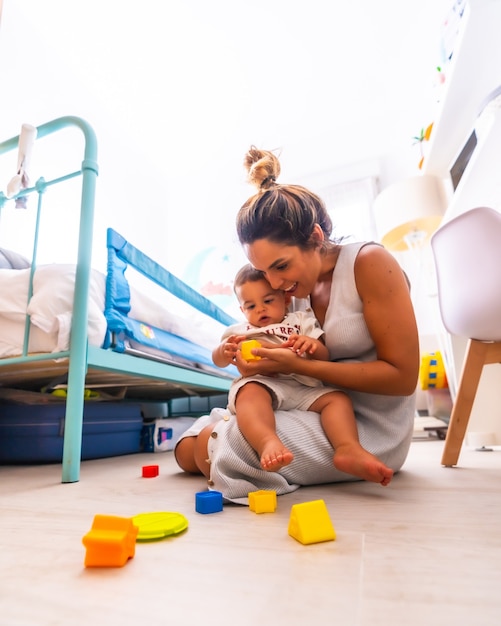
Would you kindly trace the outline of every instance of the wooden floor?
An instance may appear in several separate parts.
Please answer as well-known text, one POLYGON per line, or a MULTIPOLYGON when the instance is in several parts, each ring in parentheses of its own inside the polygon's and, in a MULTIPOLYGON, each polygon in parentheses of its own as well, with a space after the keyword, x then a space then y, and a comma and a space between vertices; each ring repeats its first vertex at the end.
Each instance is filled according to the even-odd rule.
POLYGON ((407 462, 388 488, 362 482, 304 488, 278 499, 277 512, 258 515, 239 505, 226 505, 221 513, 205 515, 195 512, 195 493, 206 489, 203 479, 179 473, 171 452, 83 462, 80 483, 60 484, 60 466, 0 467, 0 624, 7 626, 153 625, 281 625, 335 624, 339 626, 473 626, 501 624, 501 448, 486 452, 464 449, 458 469, 440 467, 443 440, 414 441, 407 462), (84 568, 83 538, 97 513, 128 516, 151 511, 177 511, 188 517, 189 529, 182 535, 161 541, 137 544, 135 557, 122 568, 84 568), (337 533, 336 541, 303 546, 286 533, 292 504, 323 498, 337 533), (159 463, 160 476, 148 479, 140 477, 143 464, 159 463))

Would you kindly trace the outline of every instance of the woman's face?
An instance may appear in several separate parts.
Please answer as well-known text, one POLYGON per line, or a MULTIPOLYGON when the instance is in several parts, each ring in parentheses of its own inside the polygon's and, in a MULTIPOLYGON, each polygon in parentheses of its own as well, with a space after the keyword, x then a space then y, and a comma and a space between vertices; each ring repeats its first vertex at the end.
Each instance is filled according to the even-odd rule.
POLYGON ((312 292, 320 274, 321 262, 318 248, 305 251, 296 246, 290 246, 278 243, 265 239, 259 239, 250 244, 245 244, 243 247, 246 255, 251 264, 257 269, 263 271, 267 279, 273 288, 285 291, 288 295, 300 298, 308 297, 312 292))

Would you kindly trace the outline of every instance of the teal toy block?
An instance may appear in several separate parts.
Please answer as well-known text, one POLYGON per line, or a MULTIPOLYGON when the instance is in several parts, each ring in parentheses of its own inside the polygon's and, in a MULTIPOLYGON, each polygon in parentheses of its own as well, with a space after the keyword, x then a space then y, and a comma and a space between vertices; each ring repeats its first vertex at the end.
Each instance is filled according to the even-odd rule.
POLYGON ((277 498, 276 491, 270 490, 260 490, 248 493, 249 503, 249 509, 257 514, 271 512, 275 512, 277 505, 277 498))
POLYGON ((219 512, 223 510, 223 502, 222 493, 217 491, 196 492, 196 512, 203 514, 207 514, 219 512))
POLYGON ((288 534, 302 544, 310 544, 335 540, 336 536, 335 530, 330 518, 327 508, 323 500, 317 500, 308 502, 292 505, 288 529, 288 534))

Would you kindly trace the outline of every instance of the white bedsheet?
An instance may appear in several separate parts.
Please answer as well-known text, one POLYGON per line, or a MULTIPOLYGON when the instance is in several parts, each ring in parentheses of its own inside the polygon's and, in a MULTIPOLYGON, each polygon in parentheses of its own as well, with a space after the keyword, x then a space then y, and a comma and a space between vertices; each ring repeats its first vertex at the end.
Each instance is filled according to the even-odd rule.
MULTIPOLYGON (((19 355, 22 351, 26 313, 31 317, 29 352, 56 352, 68 349, 70 336, 75 274, 75 265, 65 264, 52 264, 37 267, 34 277, 32 298, 27 306, 30 269, 16 270, 0 269, 0 358, 19 355)), ((130 317, 145 323, 178 335, 211 349, 219 342, 222 326, 208 322, 195 313, 192 318, 182 317, 171 312, 152 298, 131 287, 131 308, 130 317)), ((105 275, 94 269, 91 271, 88 306, 88 328, 89 344, 100 347, 105 339, 106 321, 103 313, 105 298, 105 275)))

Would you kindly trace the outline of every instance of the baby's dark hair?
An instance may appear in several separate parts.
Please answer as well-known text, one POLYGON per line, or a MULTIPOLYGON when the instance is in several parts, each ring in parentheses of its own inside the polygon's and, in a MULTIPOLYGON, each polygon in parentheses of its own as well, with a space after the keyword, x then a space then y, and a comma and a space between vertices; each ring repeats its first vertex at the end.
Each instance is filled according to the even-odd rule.
POLYGON ((248 181, 257 187, 259 191, 245 202, 237 216, 236 225, 238 237, 241 244, 251 244, 256 240, 265 238, 271 241, 291 246, 297 246, 304 250, 314 248, 319 243, 311 237, 315 224, 320 226, 325 236, 324 247, 331 246, 332 224, 324 203, 316 194, 301 186, 278 184, 276 180, 280 173, 280 164, 278 158, 273 152, 260 150, 252 146, 245 156, 244 165, 248 173, 248 181))
POLYGON ((257 282, 261 280, 267 280, 263 272, 255 268, 250 264, 246 264, 239 270, 235 276, 233 286, 234 290, 246 283, 251 282, 257 282))

